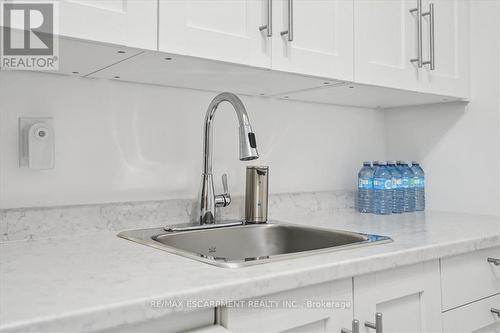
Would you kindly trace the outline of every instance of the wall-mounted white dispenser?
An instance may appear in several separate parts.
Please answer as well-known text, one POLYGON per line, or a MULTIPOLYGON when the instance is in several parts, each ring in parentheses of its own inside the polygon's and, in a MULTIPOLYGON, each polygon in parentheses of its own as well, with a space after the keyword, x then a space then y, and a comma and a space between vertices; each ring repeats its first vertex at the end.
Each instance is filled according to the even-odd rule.
POLYGON ((52 118, 19 118, 19 163, 20 167, 28 168, 38 170, 46 170, 54 168, 55 150, 54 130, 52 124, 52 118))

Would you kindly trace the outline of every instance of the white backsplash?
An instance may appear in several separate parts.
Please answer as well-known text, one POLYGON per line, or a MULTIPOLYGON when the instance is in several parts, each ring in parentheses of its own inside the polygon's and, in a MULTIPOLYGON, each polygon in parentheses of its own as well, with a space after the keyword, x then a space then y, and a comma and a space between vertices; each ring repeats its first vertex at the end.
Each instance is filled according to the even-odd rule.
MULTIPOLYGON (((0 209, 100 203, 196 198, 199 190, 202 164, 202 131, 206 109, 216 93, 196 90, 173 88, 96 79, 88 79, 40 73, 3 72, 0 76, 0 193, 0 209), (18 117, 52 117, 55 131, 55 166, 54 170, 38 171, 18 168, 18 117)), ((350 190, 356 186, 356 174, 363 159, 384 159, 384 117, 382 111, 368 109, 297 102, 260 97, 240 96, 246 107, 255 132, 260 156, 253 164, 270 166, 270 193, 283 193, 313 191, 350 190)), ((231 195, 243 195, 245 183, 245 163, 238 160, 238 128, 236 115, 228 103, 222 103, 214 124, 214 176, 216 191, 223 191, 220 179, 223 172, 228 172, 231 195)))
MULTIPOLYGON (((195 201, 187 199, 171 199, 173 200, 84 205, 56 207, 0 210, 0 242, 80 235, 103 231, 116 231, 153 227, 190 222, 195 206, 195 201)), ((354 212, 354 191, 330 191, 328 192, 317 192, 278 194, 269 196, 269 219, 286 221, 293 220, 293 216, 316 212, 330 212, 333 216, 337 213, 354 212)), ((225 208, 219 209, 221 219, 241 219, 244 215, 244 202, 243 197, 233 197, 231 205, 225 208)))

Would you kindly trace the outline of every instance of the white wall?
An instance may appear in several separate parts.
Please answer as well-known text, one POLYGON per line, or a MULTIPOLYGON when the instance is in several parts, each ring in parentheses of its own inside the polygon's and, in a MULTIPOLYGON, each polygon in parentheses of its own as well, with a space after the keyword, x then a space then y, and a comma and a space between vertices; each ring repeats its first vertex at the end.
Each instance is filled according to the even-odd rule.
POLYGON ((427 175, 427 199, 429 209, 495 215, 500 215, 500 101, 499 97, 500 91, 499 75, 500 71, 500 1, 471 1, 471 95, 469 104, 457 103, 395 109, 386 112, 387 145, 388 158, 418 159, 422 161, 427 175))
MULTIPOLYGON (((0 208, 56 205, 197 197, 202 160, 202 130, 205 111, 215 93, 102 80, 94 80, 39 73, 1 72, 0 78, 0 208), (56 168, 49 171, 36 171, 18 168, 18 117, 53 117, 55 122, 56 148, 56 168)), ((242 97, 256 133, 261 158, 252 164, 270 165, 270 187, 272 193, 322 190, 351 189, 355 188, 357 172, 362 159, 384 159, 384 112, 375 110, 285 101, 263 98, 242 97)), ((238 161, 238 137, 236 116, 229 106, 225 105, 217 113, 214 135, 214 170, 220 190, 220 174, 227 170, 232 194, 243 194, 245 163, 238 161)))

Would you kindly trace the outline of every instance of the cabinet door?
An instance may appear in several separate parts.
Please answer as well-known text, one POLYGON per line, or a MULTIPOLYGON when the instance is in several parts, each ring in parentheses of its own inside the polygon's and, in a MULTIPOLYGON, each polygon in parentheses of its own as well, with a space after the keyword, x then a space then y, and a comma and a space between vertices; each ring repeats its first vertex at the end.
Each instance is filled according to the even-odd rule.
POLYGON ((266 35, 266 31, 260 31, 259 27, 267 22, 267 8, 265 0, 213 0, 209 1, 189 0, 159 0, 159 50, 161 51, 250 65, 267 68, 271 67, 270 39, 266 35))
POLYGON ((440 281, 438 260, 424 263, 365 275, 354 278, 354 318, 360 320, 360 332, 373 333, 373 329, 364 326, 365 321, 375 322, 375 313, 382 313, 383 333, 422 332, 428 333, 441 331, 440 281))
MULTIPOLYGON (((434 55, 435 69, 431 70, 429 65, 424 66, 421 70, 421 91, 439 94, 466 98, 468 95, 469 29, 469 2, 461 0, 423 0, 423 12, 428 12, 431 4, 434 6, 434 55)), ((423 55, 424 61, 430 60, 430 53, 431 49, 430 38, 431 35, 430 16, 426 15, 423 19, 423 55)))
POLYGON ((273 0, 274 10, 273 54, 272 65, 273 69, 344 80, 353 80, 353 0, 291 0, 292 14, 290 16, 289 0, 273 0), (289 41, 289 35, 281 35, 280 31, 287 31, 290 27, 293 32, 293 39, 289 41))
POLYGON ((122 45, 132 47, 148 49, 157 49, 157 0, 117 0, 113 1, 105 0, 65 0, 59 2, 59 29, 61 35, 77 38, 122 45))
POLYGON ((484 332, 495 333, 500 332, 500 319, 496 314, 491 312, 491 308, 498 308, 500 303, 500 294, 499 294, 447 311, 443 313, 443 333, 464 333, 473 332, 477 333, 484 332))
POLYGON ((500 267, 496 266, 492 263, 488 261, 488 258, 496 258, 500 257, 500 247, 493 247, 484 249, 450 257, 440 259, 442 298, 442 310, 445 311, 500 293, 500 267), (462 287, 466 284, 467 288, 462 287))
POLYGON ((286 332, 290 333, 307 332, 315 333, 338 332, 344 327, 350 328, 352 319, 352 280, 350 278, 336 281, 323 283, 265 296, 245 301, 240 306, 226 307, 220 309, 220 324, 231 332, 286 332))
MULTIPOLYGON (((130 47, 157 50, 157 0, 61 0, 53 2, 57 5, 55 12, 55 26, 58 27, 58 35, 81 39, 121 45, 130 47)), ((27 1, 14 0, 10 2, 24 3, 27 1)), ((35 0, 30 2, 45 2, 42 0, 35 0)))
POLYGON ((354 0, 354 28, 355 44, 354 67, 355 71, 354 78, 356 82, 410 90, 417 90, 419 86, 419 72, 416 65, 409 61, 417 56, 417 16, 408 11, 416 6, 416 0, 354 0))

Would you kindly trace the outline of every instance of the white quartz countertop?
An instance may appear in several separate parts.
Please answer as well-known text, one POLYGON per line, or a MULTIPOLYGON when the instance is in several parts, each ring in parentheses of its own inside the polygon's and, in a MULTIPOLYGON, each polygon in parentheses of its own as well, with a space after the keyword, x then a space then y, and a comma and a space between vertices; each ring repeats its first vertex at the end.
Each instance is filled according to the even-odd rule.
POLYGON ((479 249, 500 245, 500 219, 494 217, 436 212, 396 215, 387 217, 370 215, 308 212, 301 215, 292 214, 278 218, 287 222, 314 225, 389 236, 395 240, 391 243, 309 256, 236 269, 219 268, 116 237, 116 233, 102 232, 77 236, 2 243, 0 247, 0 331, 91 331, 160 317, 176 309, 152 307, 150 302, 158 300, 235 300, 264 295, 308 285, 468 252, 479 249))

